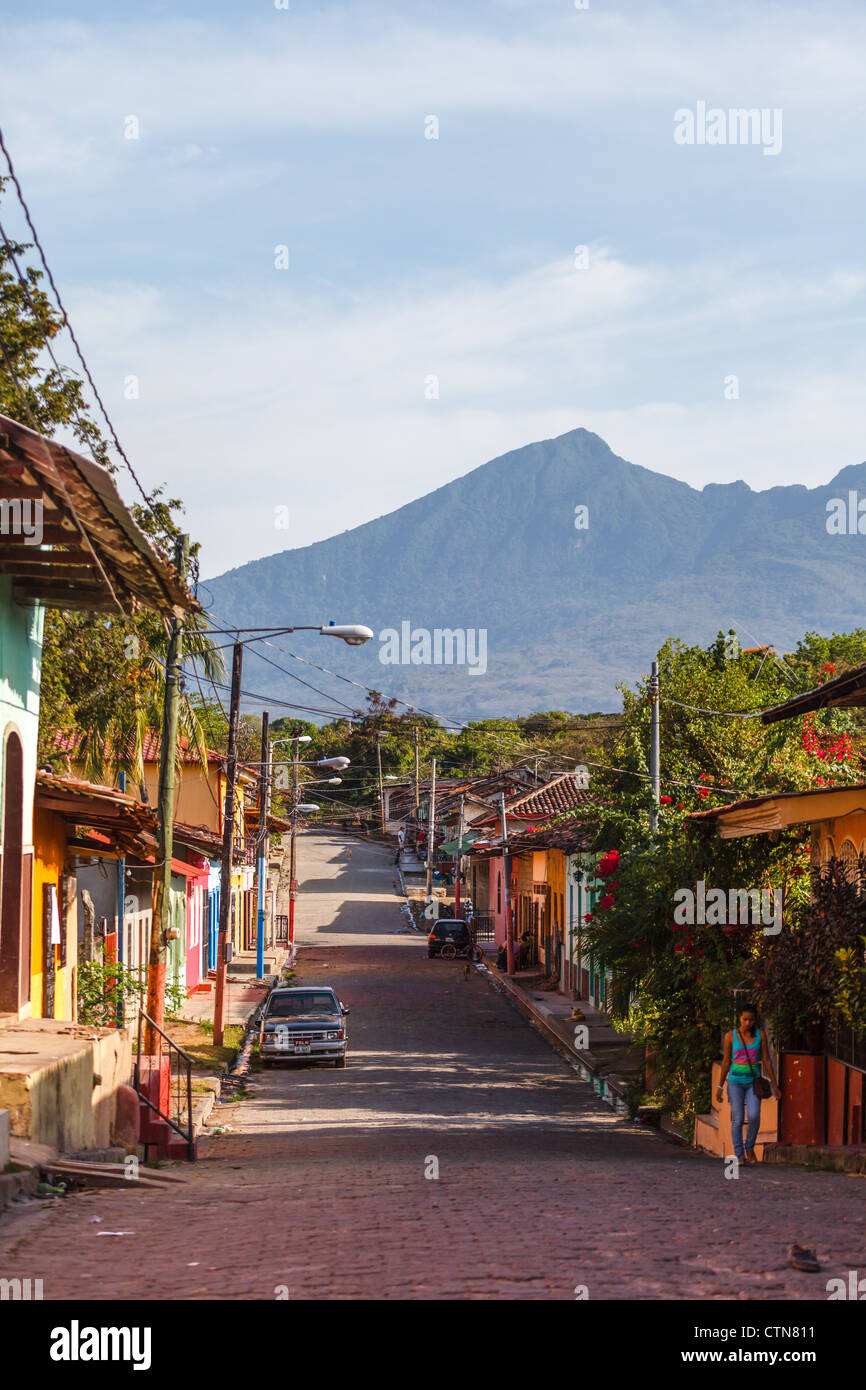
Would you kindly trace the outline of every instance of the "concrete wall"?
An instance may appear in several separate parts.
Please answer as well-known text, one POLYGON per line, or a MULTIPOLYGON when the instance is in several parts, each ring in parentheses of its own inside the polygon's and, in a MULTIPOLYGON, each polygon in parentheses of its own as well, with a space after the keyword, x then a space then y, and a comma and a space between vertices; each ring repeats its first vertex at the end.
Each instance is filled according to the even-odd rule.
POLYGON ((131 1073, 131 1038, 126 1030, 101 1029, 65 1024, 59 1021, 30 1019, 0 1030, 0 1107, 9 1110, 12 1133, 66 1152, 107 1147, 112 1139, 118 1085, 128 1084, 131 1073))

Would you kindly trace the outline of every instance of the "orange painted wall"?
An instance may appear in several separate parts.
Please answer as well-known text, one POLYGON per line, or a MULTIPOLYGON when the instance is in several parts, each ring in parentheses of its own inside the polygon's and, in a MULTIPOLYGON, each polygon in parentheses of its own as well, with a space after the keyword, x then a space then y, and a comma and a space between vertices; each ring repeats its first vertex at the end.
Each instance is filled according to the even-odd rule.
POLYGON ((844 1141, 844 1100, 846 1067, 843 1063, 833 1058, 827 1058, 827 1134, 826 1143, 831 1146, 841 1146, 844 1141))

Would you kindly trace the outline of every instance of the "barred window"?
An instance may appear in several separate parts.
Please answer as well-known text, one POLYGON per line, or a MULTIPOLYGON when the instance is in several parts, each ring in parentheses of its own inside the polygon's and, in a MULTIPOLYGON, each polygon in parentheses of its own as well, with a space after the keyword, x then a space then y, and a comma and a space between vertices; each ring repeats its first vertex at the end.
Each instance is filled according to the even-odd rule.
POLYGON ((838 852, 838 860, 850 882, 859 882, 858 852, 851 838, 846 838, 842 843, 838 852))

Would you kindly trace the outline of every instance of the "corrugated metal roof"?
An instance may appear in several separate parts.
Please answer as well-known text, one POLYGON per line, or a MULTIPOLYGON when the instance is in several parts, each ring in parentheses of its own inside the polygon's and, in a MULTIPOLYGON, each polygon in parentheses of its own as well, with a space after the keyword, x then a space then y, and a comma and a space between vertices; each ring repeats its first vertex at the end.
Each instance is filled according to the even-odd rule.
POLYGON ((823 684, 763 712, 761 716, 761 723, 769 724, 825 708, 866 706, 866 664, 854 668, 823 684))

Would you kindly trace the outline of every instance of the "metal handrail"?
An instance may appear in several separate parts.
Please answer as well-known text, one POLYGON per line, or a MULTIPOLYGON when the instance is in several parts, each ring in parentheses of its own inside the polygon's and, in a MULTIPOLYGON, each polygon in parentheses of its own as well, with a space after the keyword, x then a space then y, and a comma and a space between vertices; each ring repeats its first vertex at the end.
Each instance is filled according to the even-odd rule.
MULTIPOLYGON (((134 1073, 134 1087, 141 1100, 187 1142, 188 1157, 192 1162, 196 1156, 193 1127, 191 1075, 194 1060, 168 1036, 164 1031, 144 1010, 140 1008, 138 1018, 138 1031, 136 1059, 134 1073), (146 1021, 150 1029, 159 1034, 169 1046, 169 1092, 171 1097, 171 1051, 175 1052, 186 1063, 186 1082, 187 1126, 185 1130, 170 1114, 166 1115, 141 1089, 142 1020, 146 1021)), ((179 1119, 181 1114, 180 1097, 180 1090, 178 1086, 178 1100, 177 1111, 179 1119)))

